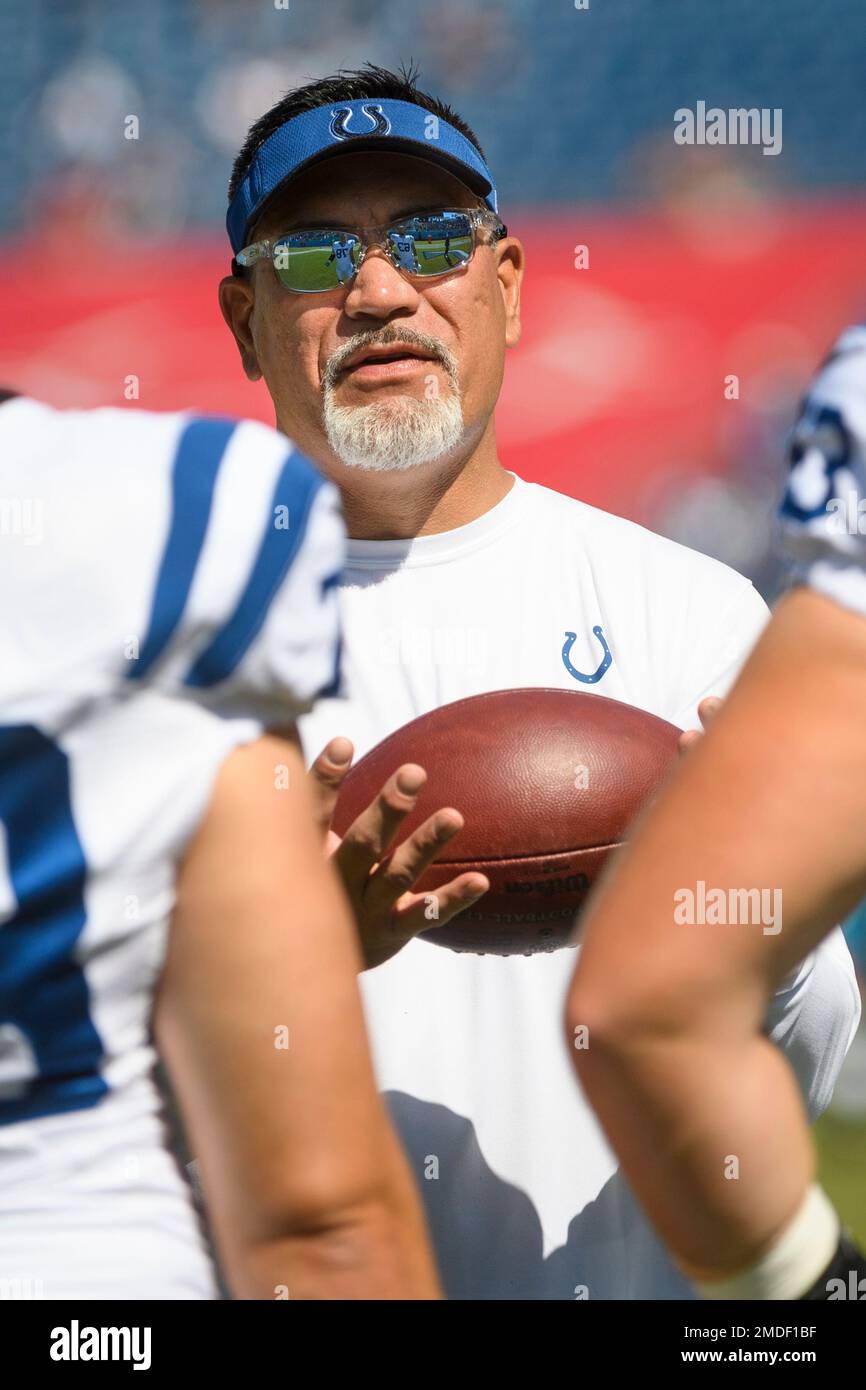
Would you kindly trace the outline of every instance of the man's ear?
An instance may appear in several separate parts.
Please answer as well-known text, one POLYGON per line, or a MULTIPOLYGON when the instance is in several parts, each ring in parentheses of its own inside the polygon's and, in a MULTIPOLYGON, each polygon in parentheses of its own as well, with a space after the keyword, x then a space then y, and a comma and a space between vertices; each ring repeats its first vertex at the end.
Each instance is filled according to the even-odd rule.
POLYGON ((245 374, 252 382, 261 379, 262 372, 258 362, 251 330, 251 321, 254 304, 254 292, 249 280, 241 276, 229 275, 220 282, 218 294, 222 315, 237 344, 245 374))
POLYGON ((520 294, 525 265, 525 253, 521 242, 515 237, 507 237, 496 244, 495 251, 497 259, 497 274, 505 312, 505 341, 507 347, 516 346, 520 340, 521 334, 520 305, 520 294))

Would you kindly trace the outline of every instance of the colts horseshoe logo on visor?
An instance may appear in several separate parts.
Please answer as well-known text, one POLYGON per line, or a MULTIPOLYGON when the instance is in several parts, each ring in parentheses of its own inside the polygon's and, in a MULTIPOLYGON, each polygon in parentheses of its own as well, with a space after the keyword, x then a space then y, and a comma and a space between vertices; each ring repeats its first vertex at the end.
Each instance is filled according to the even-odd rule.
POLYGON ((363 114, 372 125, 359 131, 348 130, 348 123, 353 119, 354 113, 351 107, 336 108, 332 113, 330 132, 334 139, 343 140, 365 136, 377 136, 390 134, 391 124, 379 105, 365 104, 360 108, 363 114))

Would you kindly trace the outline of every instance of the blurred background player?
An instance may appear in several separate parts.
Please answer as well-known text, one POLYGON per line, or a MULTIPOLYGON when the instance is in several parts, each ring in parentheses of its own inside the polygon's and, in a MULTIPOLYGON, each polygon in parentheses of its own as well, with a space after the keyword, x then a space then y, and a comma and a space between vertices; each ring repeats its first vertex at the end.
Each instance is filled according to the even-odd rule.
POLYGON ((153 1068, 157 1049, 168 1069, 201 1171, 224 1275, 234 1295, 257 1298, 433 1297, 437 1288, 416 1197, 374 1087, 355 980, 359 960, 347 908, 321 854, 292 721, 336 679, 337 621, 333 582, 342 558, 342 532, 333 491, 283 437, 256 423, 114 411, 59 412, 25 397, 0 404, 5 522, 0 551, 0 586, 4 595, 0 719, 0 1285, 3 1297, 185 1299, 215 1297, 214 1269, 186 1185, 171 1153, 153 1068))
POLYGON ((635 1189, 678 1262, 709 1298, 866 1299, 866 1260, 840 1231, 840 1219, 816 1178, 816 1154, 788 1064, 761 1031, 768 995, 866 894, 866 327, 844 333, 808 391, 792 440, 789 477, 781 511, 784 548, 795 567, 797 586, 783 599, 709 734, 647 818, 592 907, 569 1003, 569 1024, 589 1026, 589 1048, 574 1055, 581 1079, 635 1189), (739 893, 772 887, 783 906, 779 932, 764 933, 758 923, 677 925, 674 916, 675 894, 698 881, 739 893))

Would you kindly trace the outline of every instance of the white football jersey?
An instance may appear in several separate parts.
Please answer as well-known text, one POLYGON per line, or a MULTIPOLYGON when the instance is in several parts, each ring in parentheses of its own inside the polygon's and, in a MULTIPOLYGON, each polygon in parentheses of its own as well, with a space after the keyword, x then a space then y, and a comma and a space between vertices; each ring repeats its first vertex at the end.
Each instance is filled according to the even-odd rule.
POLYGON ((853 609, 866 615, 866 326, 854 326, 843 333, 809 388, 791 438, 789 453, 790 470, 780 513, 783 549, 793 564, 796 579, 853 609))
POLYGON ((166 1143, 149 1028, 153 995, 164 958, 178 859, 203 817, 218 769, 232 748, 307 710, 318 693, 337 689, 338 640, 335 584, 342 561, 342 529, 335 492, 281 435, 257 423, 127 411, 59 412, 27 398, 0 405, 0 587, 4 596, 0 674, 0 1296, 183 1298, 212 1296, 213 1276, 188 1191, 166 1143))
MULTIPOLYGON (((312 759, 331 735, 350 736, 359 756, 410 719, 459 698, 515 686, 560 687, 619 699, 687 728, 698 728, 697 705, 704 696, 726 694, 768 617, 766 606, 747 580, 715 561, 547 488, 516 479, 505 497, 481 517, 456 529, 406 540, 350 540, 341 591, 349 700, 323 700, 300 724, 306 754, 312 759)), ((687 1298, 694 1296, 634 1200, 575 1077, 563 1038, 563 1008, 576 956, 572 949, 525 957, 468 956, 417 938, 385 964, 362 975, 362 987, 376 1070, 423 1196, 446 1291, 451 1297, 472 1299, 687 1298)), ((826 1105, 858 1017, 858 999, 852 964, 840 933, 834 933, 775 994, 766 1028, 790 1058, 813 1116, 826 1105)), ((576 736, 575 768, 583 759, 576 736)))

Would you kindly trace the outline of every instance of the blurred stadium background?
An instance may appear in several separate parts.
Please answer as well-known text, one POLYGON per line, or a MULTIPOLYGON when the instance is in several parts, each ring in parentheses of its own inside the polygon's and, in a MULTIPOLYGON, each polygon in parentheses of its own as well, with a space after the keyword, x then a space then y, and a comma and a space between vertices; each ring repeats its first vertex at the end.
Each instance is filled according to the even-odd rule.
MULTIPOLYGON (((229 166, 250 122, 289 86, 340 67, 416 60, 423 84, 452 102, 476 130, 499 181, 503 216, 529 249, 524 342, 511 356, 498 421, 503 460, 518 473, 639 521, 733 564, 773 599, 780 579, 772 554, 772 511, 780 480, 786 431, 808 376, 839 330, 866 311, 866 17, 861 0, 593 0, 578 10, 574 0, 128 0, 0 0, 0 381, 61 405, 125 404, 125 380, 134 375, 145 408, 193 407, 272 418, 266 393, 245 381, 216 306, 215 284, 229 266, 223 224, 229 166), (674 110, 707 106, 782 108, 784 145, 774 158, 755 147, 679 147, 673 140, 674 110), (574 266, 579 246, 588 247, 588 268, 574 266), (738 378, 738 398, 725 396, 729 376, 738 378), (130 115, 138 119, 138 139, 127 139, 130 115)), ((831 1113, 820 1124, 824 1178, 846 1217, 866 1242, 866 1044, 862 1030, 831 1113)), ((866 973, 865 913, 850 935, 866 973)))

